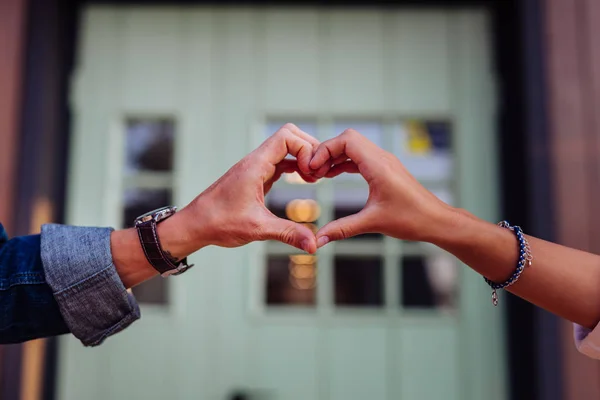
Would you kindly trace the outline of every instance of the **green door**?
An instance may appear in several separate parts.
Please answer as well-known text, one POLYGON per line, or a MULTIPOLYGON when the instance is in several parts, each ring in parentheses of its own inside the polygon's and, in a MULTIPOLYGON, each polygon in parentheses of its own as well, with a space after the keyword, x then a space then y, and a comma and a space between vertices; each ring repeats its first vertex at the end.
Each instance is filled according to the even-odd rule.
MULTIPOLYGON (((84 11, 72 102, 75 118, 70 167, 68 223, 84 225, 127 226, 137 214, 168 202, 183 206, 285 122, 294 122, 323 140, 352 126, 397 155, 422 182, 443 199, 491 221, 498 219, 493 80, 486 13, 482 11, 360 9, 148 7, 92 6, 84 11)), ((156 279, 134 289, 142 308, 142 320, 96 349, 86 349, 70 336, 60 340, 59 399, 230 399, 235 391, 262 399, 335 400, 392 399, 411 400, 434 399, 506 399, 501 309, 491 306, 488 289, 481 278, 435 247, 370 234, 324 247, 314 258, 279 243, 258 243, 239 249, 206 248, 191 257, 197 267, 181 277, 156 279)), ((316 226, 359 210, 366 199, 367 187, 357 176, 344 176, 306 186, 290 175, 276 185, 267 200, 274 213, 316 226)))

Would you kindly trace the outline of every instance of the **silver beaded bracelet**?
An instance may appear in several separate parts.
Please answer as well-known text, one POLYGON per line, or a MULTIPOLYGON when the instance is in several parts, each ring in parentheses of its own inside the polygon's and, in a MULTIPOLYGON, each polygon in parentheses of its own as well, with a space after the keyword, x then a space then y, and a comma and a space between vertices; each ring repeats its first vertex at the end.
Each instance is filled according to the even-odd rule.
POLYGON ((532 265, 533 257, 529 243, 522 230, 519 226, 512 226, 506 221, 500 221, 498 226, 508 229, 514 232, 519 243, 519 258, 515 271, 508 280, 502 283, 496 283, 484 277, 485 280, 492 289, 492 302, 494 306, 498 306, 498 300, 497 289, 504 289, 512 285, 518 281, 526 266, 529 267, 532 265))

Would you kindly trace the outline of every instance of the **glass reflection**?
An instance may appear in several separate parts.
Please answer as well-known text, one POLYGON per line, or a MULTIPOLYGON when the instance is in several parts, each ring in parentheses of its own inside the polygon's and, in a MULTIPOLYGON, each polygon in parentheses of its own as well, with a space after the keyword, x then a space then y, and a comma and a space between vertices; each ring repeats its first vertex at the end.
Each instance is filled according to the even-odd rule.
POLYGON ((312 187, 306 186, 278 187, 276 183, 267 196, 265 200, 267 208, 275 215, 281 218, 294 220, 292 217, 301 219, 295 221, 306 223, 316 223, 320 215, 320 207, 315 200, 316 194, 312 187), (309 220, 315 216, 315 219, 309 220))
POLYGON ((383 305, 383 263, 381 257, 336 256, 334 262, 335 305, 344 306, 359 306, 363 307, 374 306, 378 307, 383 305))
POLYGON ((316 297, 317 271, 317 257, 310 255, 293 255, 289 256, 268 256, 267 263, 266 300, 268 305, 314 305, 316 297))
POLYGON ((345 121, 337 121, 335 122, 333 131, 327 139, 334 137, 342 133, 349 128, 354 129, 378 146, 383 148, 383 133, 384 129, 381 122, 373 121, 356 121, 349 120, 345 121))
POLYGON ((402 306, 409 308, 438 308, 446 310, 450 310, 455 309, 456 305, 458 289, 458 267, 454 258, 444 253, 425 256, 424 255, 406 256, 401 260, 402 293, 402 306))
POLYGON ((311 199, 295 199, 286 204, 286 216, 291 220, 297 222, 308 223, 316 221, 319 217, 321 212, 319 204, 315 201, 311 199))
POLYGON ((130 174, 141 171, 162 171, 164 172, 173 170, 173 161, 174 121, 167 119, 131 119, 127 121, 126 144, 126 158, 125 173, 130 174))
POLYGON ((452 179, 453 175, 454 161, 452 150, 452 136, 451 127, 448 122, 441 121, 407 120, 401 124, 400 129, 393 135, 393 152, 416 178, 422 180, 445 181, 452 179))

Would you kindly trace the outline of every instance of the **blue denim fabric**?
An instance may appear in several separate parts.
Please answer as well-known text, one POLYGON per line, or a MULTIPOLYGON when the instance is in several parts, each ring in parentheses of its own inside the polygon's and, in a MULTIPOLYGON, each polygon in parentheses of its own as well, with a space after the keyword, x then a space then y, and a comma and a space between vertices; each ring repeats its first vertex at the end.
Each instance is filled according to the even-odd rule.
POLYGON ((50 287, 47 285, 40 255, 40 236, 36 235, 13 238, 9 240, 4 229, 0 223, 0 343, 4 344, 21 342, 41 337, 63 334, 69 332, 50 287))
POLYGON ((88 228, 49 224, 42 226, 41 241, 41 255, 47 282, 53 292, 63 317, 71 332, 86 346, 95 346, 100 344, 109 336, 121 331, 140 317, 140 310, 133 296, 127 292, 113 264, 110 246, 110 228, 88 228))
POLYGON ((127 292, 114 267, 110 250, 110 228, 83 228, 49 224, 43 226, 41 235, 19 237, 9 240, 0 224, 0 343, 14 343, 36 338, 71 332, 86 346, 97 346, 107 337, 124 329, 140 317, 139 308, 134 298, 127 292))

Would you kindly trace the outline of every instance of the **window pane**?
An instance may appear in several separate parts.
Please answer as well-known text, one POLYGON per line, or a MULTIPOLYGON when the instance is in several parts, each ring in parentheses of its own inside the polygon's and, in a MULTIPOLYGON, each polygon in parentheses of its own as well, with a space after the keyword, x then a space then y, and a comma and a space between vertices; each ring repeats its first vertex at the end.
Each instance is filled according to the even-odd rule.
POLYGON ((381 257, 363 257, 335 256, 334 266, 335 304, 342 306, 383 306, 383 265, 381 257))
MULTIPOLYGON (((154 209, 172 204, 172 194, 170 189, 127 189, 124 194, 124 206, 123 219, 125 227, 132 227, 134 221, 138 216, 154 209)), ((133 288, 133 293, 139 303, 166 304, 168 301, 168 285, 166 280, 160 277, 156 277, 133 288)))
POLYGON ((123 219, 125 227, 133 227, 135 218, 149 211, 172 204, 172 191, 169 189, 127 189, 124 194, 124 208, 123 219))
POLYGON ((319 222, 319 218, 321 215, 321 206, 315 199, 315 190, 307 186, 299 186, 297 187, 273 188, 267 196, 266 201, 267 208, 274 214, 281 218, 288 219, 305 224, 316 233, 319 222))
POLYGON ((132 292, 140 304, 151 304, 166 305, 168 302, 168 285, 166 279, 160 277, 156 277, 142 283, 132 289, 132 292))
POLYGON ((351 128, 357 131, 380 147, 383 147, 383 125, 377 121, 362 121, 342 120, 340 121, 336 121, 334 125, 334 130, 326 139, 332 138, 342 133, 347 129, 351 128))
POLYGON ((173 151, 174 129, 174 121, 167 119, 131 119, 127 121, 126 146, 126 162, 125 173, 130 174, 142 171, 158 171, 167 172, 172 170, 173 166, 173 151))
POLYGON ((458 283, 457 275, 458 271, 458 266, 456 260, 451 256, 444 253, 426 256, 406 256, 401 261, 402 297, 401 302, 404 307, 454 309, 456 306, 458 283))
POLYGON ((293 255, 289 256, 268 256, 267 263, 266 301, 268 305, 314 305, 315 303, 317 276, 317 257, 310 255, 293 255))
POLYGON ((394 153, 417 179, 444 181, 453 178, 454 159, 452 151, 452 135, 450 123, 442 121, 432 121, 410 120, 403 122, 399 131, 394 136, 394 153))

